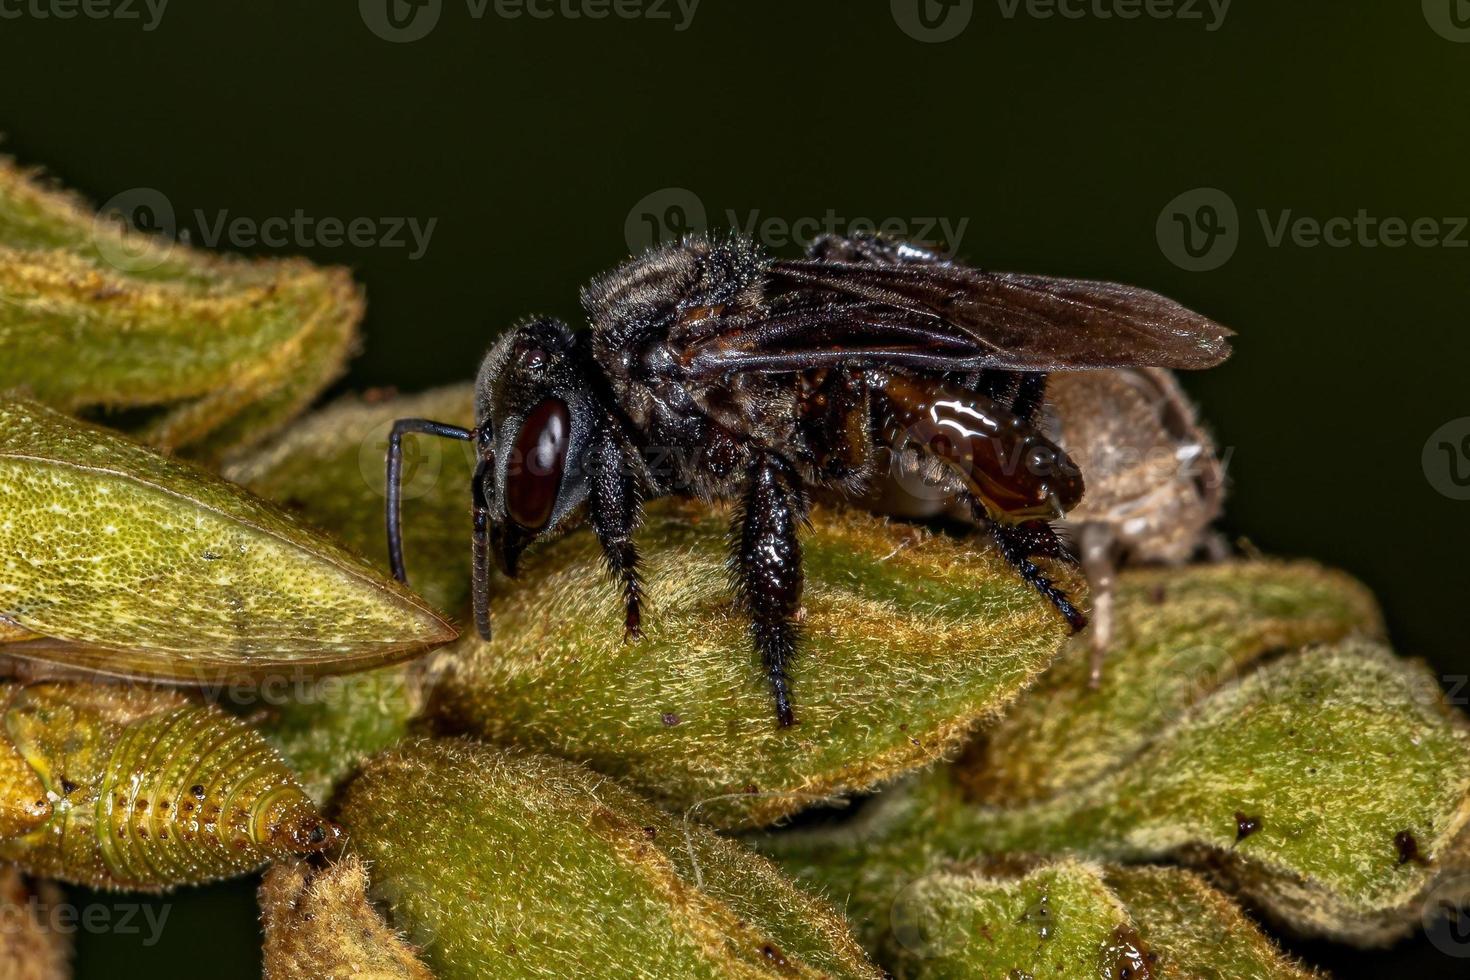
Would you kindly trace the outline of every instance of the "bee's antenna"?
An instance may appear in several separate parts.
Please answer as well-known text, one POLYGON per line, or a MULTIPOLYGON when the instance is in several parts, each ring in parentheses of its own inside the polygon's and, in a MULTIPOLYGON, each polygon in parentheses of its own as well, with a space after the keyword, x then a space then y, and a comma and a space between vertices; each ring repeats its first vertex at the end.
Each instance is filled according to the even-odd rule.
POLYGON ((407 583, 402 547, 401 508, 402 454, 402 437, 406 434, 423 434, 465 441, 474 440, 474 431, 464 428, 426 419, 408 418, 395 421, 390 434, 387 455, 386 486, 386 524, 390 564, 393 576, 399 582, 407 583))

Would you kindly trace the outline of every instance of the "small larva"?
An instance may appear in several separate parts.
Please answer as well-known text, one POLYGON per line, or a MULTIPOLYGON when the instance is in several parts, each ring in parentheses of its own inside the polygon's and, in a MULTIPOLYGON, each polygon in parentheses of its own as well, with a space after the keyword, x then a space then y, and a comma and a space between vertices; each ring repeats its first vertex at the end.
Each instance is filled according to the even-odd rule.
POLYGON ((0 779, 0 825, 27 828, 0 842, 0 860, 10 860, 32 874, 94 887, 157 890, 218 879, 251 871, 273 857, 324 850, 336 840, 340 829, 322 817, 285 762, 254 729, 213 706, 202 705, 177 692, 146 687, 79 682, 0 683, 0 750, 11 760, 0 769, 13 777, 0 779), (14 778, 15 761, 23 761, 36 778, 14 778), (45 795, 33 799, 38 784, 45 795))

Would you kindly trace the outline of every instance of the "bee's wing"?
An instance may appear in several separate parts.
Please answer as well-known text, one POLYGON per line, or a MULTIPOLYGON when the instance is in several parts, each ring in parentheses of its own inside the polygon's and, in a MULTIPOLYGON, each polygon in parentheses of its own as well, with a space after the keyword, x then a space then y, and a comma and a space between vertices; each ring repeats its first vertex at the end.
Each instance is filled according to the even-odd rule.
POLYGON ((1214 366, 1229 356, 1232 331, 1156 293, 1120 284, 981 271, 946 261, 883 262, 808 260, 774 262, 770 269, 771 301, 756 314, 717 318, 726 323, 703 325, 702 338, 689 337, 687 363, 701 374, 744 370, 778 372, 827 365, 889 364, 937 370, 966 371, 984 369, 1048 371, 1141 366, 1192 369, 1214 366))

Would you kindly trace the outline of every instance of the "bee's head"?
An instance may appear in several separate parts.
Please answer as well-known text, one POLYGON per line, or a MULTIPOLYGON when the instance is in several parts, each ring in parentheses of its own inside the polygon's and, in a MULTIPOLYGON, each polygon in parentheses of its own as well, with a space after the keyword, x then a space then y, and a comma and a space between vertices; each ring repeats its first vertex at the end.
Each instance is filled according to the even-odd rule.
POLYGON ((488 512, 490 545, 503 572, 514 576, 519 555, 532 540, 555 531, 588 496, 582 459, 593 421, 593 407, 583 348, 569 328, 557 319, 539 318, 519 324, 497 342, 483 362, 476 385, 477 451, 479 461, 473 490, 488 512))

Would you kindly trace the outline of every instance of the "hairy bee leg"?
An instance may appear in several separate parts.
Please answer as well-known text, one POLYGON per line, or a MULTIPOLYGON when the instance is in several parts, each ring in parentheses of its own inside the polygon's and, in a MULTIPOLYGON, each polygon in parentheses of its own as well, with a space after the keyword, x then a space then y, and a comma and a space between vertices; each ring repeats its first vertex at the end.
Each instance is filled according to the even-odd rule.
POLYGON ((1015 396, 1011 404, 1011 412, 1027 424, 1034 422, 1045 401, 1048 376, 1045 372, 1023 372, 1020 376, 1015 396))
POLYGON ((1117 558, 1116 533, 1111 525, 1100 522, 1089 522, 1082 527, 1079 543, 1080 560, 1090 585, 1093 615, 1089 677, 1089 688, 1100 688, 1105 657, 1112 640, 1117 558))
POLYGON ((1040 520, 1027 521, 1019 524, 1007 524, 986 518, 983 509, 976 507, 976 518, 984 519, 1001 554, 1022 578, 1050 602, 1065 618, 1074 634, 1086 627, 1088 620, 1064 591, 1056 587, 1051 581, 1030 559, 1031 555, 1041 554, 1056 557, 1069 557, 1049 524, 1040 520))
POLYGON ((490 459, 482 457, 475 470, 471 481, 473 530, 472 536, 471 589, 475 625, 478 633, 486 642, 493 638, 489 608, 489 508, 484 489, 491 463, 490 459))
POLYGON ((402 437, 407 434, 423 434, 465 441, 474 439, 473 431, 464 428, 426 419, 408 418, 394 421, 388 443, 386 470, 386 527, 391 571, 396 580, 406 583, 407 579, 403 556, 401 519, 402 469, 402 437))
POLYGON ((751 620, 752 637, 763 662, 775 701, 778 724, 784 728, 796 722, 790 702, 788 667, 794 655, 799 631, 797 621, 803 586, 802 557, 798 534, 807 512, 807 496, 790 464, 776 456, 761 453, 751 465, 742 506, 731 527, 738 592, 751 620))
POLYGON ((588 457, 588 476, 590 484, 589 508, 592 526, 601 546, 606 564, 611 574, 621 583, 625 612, 625 638, 640 639, 643 585, 638 566, 638 554, 633 535, 641 522, 642 498, 640 487, 632 468, 632 457, 614 433, 603 430, 595 433, 588 457))

